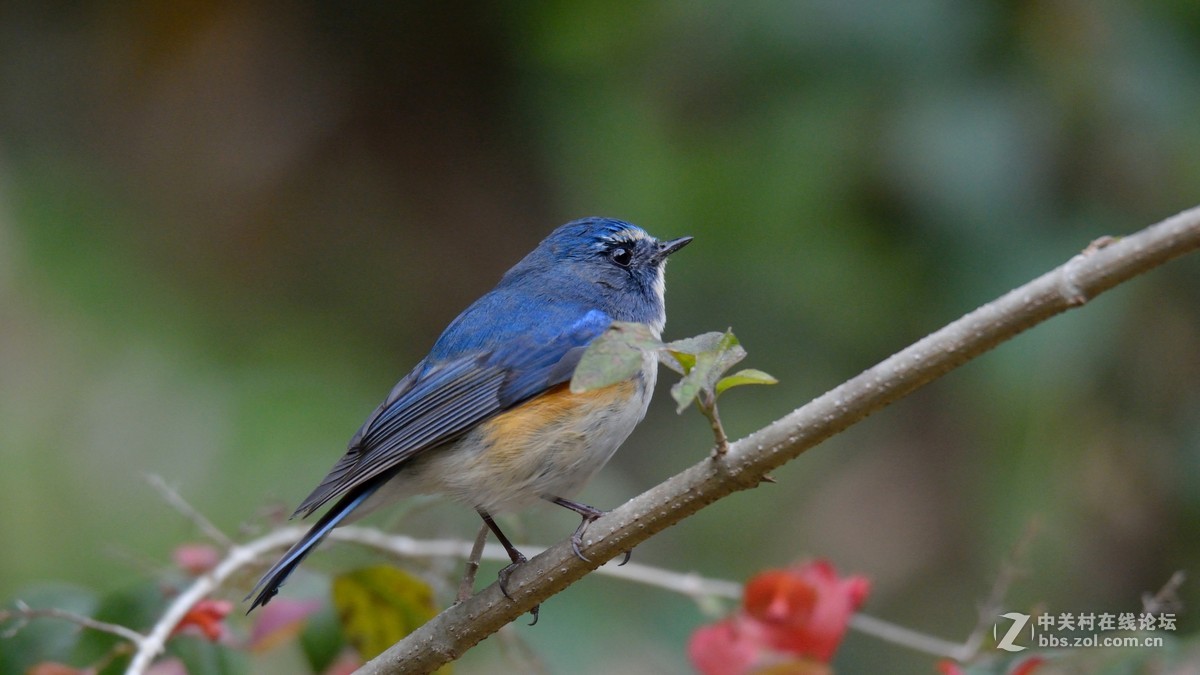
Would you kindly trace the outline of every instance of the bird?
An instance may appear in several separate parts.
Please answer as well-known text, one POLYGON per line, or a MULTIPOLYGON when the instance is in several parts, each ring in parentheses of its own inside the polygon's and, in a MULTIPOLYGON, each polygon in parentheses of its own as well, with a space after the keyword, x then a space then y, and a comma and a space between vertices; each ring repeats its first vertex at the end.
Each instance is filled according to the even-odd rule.
POLYGON ((592 391, 573 393, 568 384, 587 346, 617 321, 644 324, 658 338, 666 323, 664 270, 668 257, 694 240, 689 236, 662 241, 627 221, 591 216, 559 226, 502 276, 498 284, 453 319, 426 356, 402 378, 352 437, 344 454, 291 515, 306 517, 333 500, 333 505, 260 579, 245 599, 254 598, 247 613, 269 602, 290 575, 331 530, 394 500, 417 494, 438 494, 473 508, 505 549, 512 563, 499 572, 500 590, 507 596, 507 575, 526 560, 496 524, 493 515, 517 511, 548 501, 576 512, 582 520, 570 539, 574 553, 583 559, 582 532, 605 512, 571 499, 608 461, 646 414, 657 377, 657 356, 645 353, 640 371, 630 379, 592 391))

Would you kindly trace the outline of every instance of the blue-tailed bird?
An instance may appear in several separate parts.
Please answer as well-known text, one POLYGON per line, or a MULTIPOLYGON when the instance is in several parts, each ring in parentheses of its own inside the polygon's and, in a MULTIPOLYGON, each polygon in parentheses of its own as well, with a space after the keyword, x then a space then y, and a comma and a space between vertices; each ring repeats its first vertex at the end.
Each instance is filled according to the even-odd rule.
POLYGON ((587 345, 616 321, 644 323, 658 336, 665 325, 664 270, 667 257, 693 240, 689 236, 661 242, 633 224, 614 219, 593 217, 567 223, 554 231, 503 276, 498 285, 467 308, 443 332, 428 355, 402 379, 353 436, 344 455, 293 514, 306 516, 332 500, 336 502, 256 584, 250 609, 266 604, 301 562, 333 528, 398 497, 422 493, 446 495, 475 509, 505 548, 512 562, 500 575, 502 591, 509 571, 525 559, 498 527, 491 515, 521 509, 546 500, 575 511, 583 518, 571 541, 580 558, 583 530, 604 512, 569 499, 607 462, 645 414, 656 381, 657 359, 646 354, 640 373, 629 380, 578 395, 568 390, 571 377, 587 345))

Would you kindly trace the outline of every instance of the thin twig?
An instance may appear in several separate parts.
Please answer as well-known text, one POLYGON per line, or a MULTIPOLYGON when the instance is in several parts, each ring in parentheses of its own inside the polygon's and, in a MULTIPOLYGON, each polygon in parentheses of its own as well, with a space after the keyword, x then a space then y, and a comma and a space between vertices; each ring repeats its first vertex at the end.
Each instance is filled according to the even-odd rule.
POLYGON ((475 581, 480 562, 489 532, 487 524, 482 524, 476 536, 470 553, 466 561, 463 577, 459 585, 456 600, 461 602, 467 599, 473 594, 475 581))
POLYGON ((930 636, 859 612, 850 618, 849 626, 857 631, 900 646, 938 657, 959 660, 965 645, 930 636))
MULTIPOLYGON (((683 573, 633 562, 622 565, 610 561, 596 570, 599 574, 657 587, 691 597, 717 597, 729 599, 741 598, 742 586, 735 582, 705 577, 692 573, 683 573)), ((418 558, 437 557, 453 557, 466 558, 472 555, 474 544, 460 540, 421 540, 402 535, 391 535, 372 528, 356 526, 348 526, 332 530, 329 539, 367 546, 400 557, 418 558)), ((485 544, 481 556, 482 560, 507 562, 510 558, 499 544, 485 544)), ((522 545, 522 549, 528 556, 536 556, 546 551, 544 547, 522 545)), ((290 528, 298 539, 304 531, 302 527, 290 528)))
POLYGON ((987 597, 979 606, 976 624, 954 658, 960 662, 968 662, 976 656, 988 632, 988 628, 995 625, 996 618, 1002 611, 1005 597, 1015 581, 1025 574, 1024 563, 1040 528, 1040 521, 1034 517, 1026 526, 1007 556, 1003 561, 987 597))
MULTIPOLYGON (((743 585, 736 582, 666 569, 633 562, 622 565, 611 561, 595 570, 598 574, 658 588, 697 599, 714 598, 737 600, 742 597, 743 585)), ((401 557, 462 556, 465 551, 469 555, 492 561, 508 562, 507 553, 497 544, 486 545, 476 555, 475 546, 456 540, 420 540, 401 535, 390 535, 372 528, 350 526, 334 530, 329 537, 348 543, 363 545, 401 557)), ((859 632, 920 652, 939 657, 960 659, 970 647, 928 635, 859 612, 850 619, 850 627, 859 632)), ((533 546, 522 546, 530 556, 541 554, 545 549, 533 546)), ((295 528, 297 538, 304 531, 299 528, 295 528)), ((486 540, 487 530, 484 526, 482 540, 486 540)), ((464 601, 460 589, 459 602, 464 601)))
POLYGON ((1182 608, 1182 602, 1178 595, 1178 591, 1187 578, 1184 570, 1179 570, 1174 573, 1159 591, 1152 595, 1148 593, 1142 595, 1143 613, 1158 614, 1166 612, 1179 612, 1182 608))
POLYGON ((717 406, 716 395, 710 392, 701 392, 697 399, 697 405, 700 411, 709 422, 715 441, 714 456, 723 456, 729 451, 729 440, 719 416, 719 412, 717 406))
POLYGON ((115 635, 135 645, 140 645, 147 637, 123 625, 100 621, 74 612, 56 608, 32 608, 22 601, 18 599, 15 603, 16 610, 0 610, 0 623, 11 620, 16 622, 14 626, 0 633, 1 638, 11 638, 18 632, 31 620, 38 618, 53 618, 67 621, 83 627, 115 635))
POLYGON ((209 520, 193 507, 173 488, 166 483, 163 478, 155 474, 146 474, 145 479, 168 503, 186 518, 190 520, 211 539, 227 549, 232 547, 236 544, 209 520))

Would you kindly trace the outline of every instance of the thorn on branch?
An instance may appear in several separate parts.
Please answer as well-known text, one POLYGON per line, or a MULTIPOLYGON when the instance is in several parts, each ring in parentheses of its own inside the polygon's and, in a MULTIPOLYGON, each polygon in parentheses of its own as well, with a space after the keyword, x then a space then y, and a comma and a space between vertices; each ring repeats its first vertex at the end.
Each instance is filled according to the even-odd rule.
POLYGON ((1093 240, 1082 252, 1085 255, 1089 255, 1118 242, 1120 238, 1109 235, 1104 235, 1093 240))
POLYGON ((1097 252, 1118 242, 1120 238, 1106 235, 1094 240, 1082 251, 1067 262, 1061 269, 1060 276, 1059 290, 1062 296, 1072 306, 1080 306, 1086 303, 1090 298, 1090 294, 1078 284, 1077 275, 1078 269, 1087 258, 1097 252))

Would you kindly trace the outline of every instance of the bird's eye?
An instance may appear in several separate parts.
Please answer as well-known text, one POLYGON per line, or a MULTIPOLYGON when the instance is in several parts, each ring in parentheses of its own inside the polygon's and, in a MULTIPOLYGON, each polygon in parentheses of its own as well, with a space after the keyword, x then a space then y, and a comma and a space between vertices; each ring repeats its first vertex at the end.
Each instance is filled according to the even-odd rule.
POLYGON ((618 265, 622 267, 628 267, 632 261, 633 253, 631 249, 624 247, 616 247, 611 250, 609 254, 611 260, 618 265))

